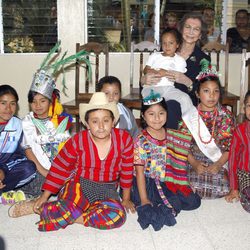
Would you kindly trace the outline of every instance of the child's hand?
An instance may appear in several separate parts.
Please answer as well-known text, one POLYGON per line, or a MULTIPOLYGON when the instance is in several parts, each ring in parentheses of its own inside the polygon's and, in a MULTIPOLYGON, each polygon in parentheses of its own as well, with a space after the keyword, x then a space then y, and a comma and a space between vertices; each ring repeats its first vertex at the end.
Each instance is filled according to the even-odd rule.
POLYGON ((192 166, 197 174, 200 175, 206 172, 207 172, 207 164, 201 161, 197 161, 197 162, 196 164, 192 166))
POLYGON ((124 200, 123 199, 122 204, 124 207, 127 213, 129 213, 130 210, 132 213, 135 213, 136 209, 135 211, 135 206, 133 202, 130 200, 124 200))
POLYGON ((168 70, 161 69, 157 70, 158 74, 162 77, 165 77, 167 73, 167 71, 168 70))
POLYGON ((0 189, 2 189, 7 185, 3 184, 3 183, 0 179, 0 189))
POLYGON ((239 191, 237 190, 230 190, 229 194, 225 196, 225 200, 228 202, 232 203, 234 199, 237 201, 239 201, 240 197, 239 196, 239 191))
POLYGON ((218 163, 214 163, 210 165, 209 166, 207 169, 208 172, 212 174, 216 174, 220 171, 221 167, 218 163))
POLYGON ((45 191, 44 192, 36 201, 33 207, 34 212, 38 214, 40 214, 43 206, 47 201, 50 194, 49 192, 45 191))

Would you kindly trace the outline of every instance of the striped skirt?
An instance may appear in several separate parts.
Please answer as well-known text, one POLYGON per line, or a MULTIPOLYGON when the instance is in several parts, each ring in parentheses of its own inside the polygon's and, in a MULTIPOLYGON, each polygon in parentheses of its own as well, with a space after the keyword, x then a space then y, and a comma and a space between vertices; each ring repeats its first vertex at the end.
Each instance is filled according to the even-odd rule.
MULTIPOLYGON (((88 226, 93 227, 99 229, 110 229, 117 228, 121 226, 125 223, 126 217, 126 213, 123 207, 118 199, 113 199, 113 197, 107 197, 107 195, 104 195, 105 191, 105 188, 101 189, 100 196, 106 198, 98 200, 98 195, 97 188, 95 188, 95 195, 96 201, 92 202, 89 201, 84 194, 81 183, 72 181, 67 182, 65 186, 58 196, 58 199, 54 201, 45 204, 40 215, 40 220, 38 228, 39 231, 52 231, 64 228, 70 224, 72 224, 82 215, 84 226, 88 226)), ((92 185, 103 185, 100 183, 92 182, 92 185)), ((106 192, 110 195, 110 189, 106 192)))

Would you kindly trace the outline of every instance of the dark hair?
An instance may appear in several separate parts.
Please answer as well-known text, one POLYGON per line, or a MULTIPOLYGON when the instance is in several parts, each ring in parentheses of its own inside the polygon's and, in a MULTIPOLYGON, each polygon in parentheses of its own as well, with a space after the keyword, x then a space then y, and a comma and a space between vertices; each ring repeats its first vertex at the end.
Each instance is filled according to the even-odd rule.
POLYGON ((172 34, 175 38, 178 45, 180 45, 182 42, 182 36, 181 34, 177 29, 173 28, 168 28, 164 29, 161 35, 161 41, 163 37, 165 34, 172 34))
POLYGON ((205 14, 203 13, 207 10, 210 10, 214 12, 216 11, 211 7, 207 7, 209 6, 205 7, 202 11, 203 16, 205 14))
MULTIPOLYGON (((168 110, 166 102, 164 98, 163 99, 161 102, 155 104, 149 105, 144 105, 142 101, 141 113, 142 117, 148 109, 154 105, 158 104, 159 105, 164 108, 164 111, 165 109, 168 114, 168 110)), ((147 126, 147 124, 145 120, 143 119, 141 119, 141 126, 144 130, 147 126)), ((163 127, 166 127, 167 120, 166 122, 163 127)))
POLYGON ((239 13, 243 13, 247 15, 247 17, 249 13, 248 12, 246 9, 240 9, 236 11, 235 18, 237 18, 237 16, 239 13))
POLYGON ((16 100, 17 103, 19 100, 18 94, 17 93, 15 89, 9 85, 0 85, 0 96, 7 95, 5 94, 10 94, 14 96, 16 100))
MULTIPOLYGON (((87 124, 88 122, 90 113, 93 112, 97 111, 98 110, 102 110, 100 109, 94 109, 90 110, 85 113, 85 117, 84 118, 86 122, 87 124)), ((113 112, 107 109, 102 109, 105 110, 106 110, 110 112, 112 120, 114 121, 115 118, 113 112)))
MULTIPOLYGON (((28 102, 31 103, 33 102, 34 98, 37 94, 41 94, 35 91, 30 90, 28 93, 28 102)), ((53 94, 57 96, 55 97, 59 98, 57 99, 60 100, 60 91, 58 89, 54 89, 53 94)), ((45 96, 43 97, 47 98, 50 102, 51 100, 45 96)))
POLYGON ((196 89, 195 89, 198 94, 200 91, 200 89, 201 85, 207 81, 214 81, 217 85, 219 87, 220 95, 220 100, 222 97, 222 88, 219 77, 215 76, 208 75, 208 76, 203 77, 202 79, 197 81, 196 89))
POLYGON ((205 23, 201 14, 196 12, 188 12, 190 13, 186 13, 179 22, 178 25, 178 29, 181 34, 183 33, 184 26, 186 22, 187 19, 196 19, 200 20, 201 24, 201 40, 200 38, 201 45, 204 45, 207 41, 207 24, 205 23))
POLYGON ((244 100, 244 104, 246 104, 248 99, 249 97, 250 99, 250 90, 248 90, 245 95, 244 100))
POLYGON ((97 91, 101 91, 103 87, 104 84, 112 84, 117 85, 121 93, 121 83, 119 79, 117 77, 113 76, 105 76, 101 78, 98 82, 97 87, 97 91))

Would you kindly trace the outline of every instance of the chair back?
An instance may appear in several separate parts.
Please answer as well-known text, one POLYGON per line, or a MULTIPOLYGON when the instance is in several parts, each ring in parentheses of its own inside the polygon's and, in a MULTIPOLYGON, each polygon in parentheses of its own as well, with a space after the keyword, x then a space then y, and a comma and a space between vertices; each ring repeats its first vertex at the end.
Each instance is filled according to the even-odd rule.
POLYGON ((228 91, 228 73, 229 55, 229 45, 228 43, 224 44, 222 44, 216 41, 211 41, 213 42, 209 42, 202 47, 202 50, 211 56, 212 59, 212 53, 215 53, 215 61, 216 69, 220 74, 222 69, 222 68, 220 64, 221 60, 221 54, 224 53, 224 71, 222 75, 224 76, 224 84, 223 86, 225 91, 228 91))
POLYGON ((156 51, 159 51, 159 46, 151 42, 147 41, 143 41, 137 44, 132 43, 131 46, 131 58, 130 63, 131 61, 130 68, 131 66, 130 83, 130 93, 133 93, 134 91, 134 81, 135 83, 134 76, 135 62, 136 52, 139 52, 139 90, 141 91, 142 86, 141 85, 141 79, 145 65, 147 56, 156 51))
POLYGON ((94 84, 94 89, 96 92, 97 84, 99 79, 100 65, 100 56, 102 53, 105 57, 105 75, 108 75, 109 69, 109 53, 108 44, 103 44, 95 42, 90 42, 83 45, 80 45, 78 42, 76 45, 76 52, 78 52, 82 50, 84 50, 90 53, 90 54, 89 58, 94 60, 90 60, 91 62, 94 61, 93 65, 94 70, 92 70, 92 75, 88 75, 88 65, 83 65, 86 67, 85 74, 85 89, 84 93, 80 93, 80 84, 81 80, 80 71, 82 64, 78 62, 76 63, 75 76, 75 92, 76 106, 80 106, 78 105, 83 102, 88 102, 92 95, 89 90, 90 90, 90 84, 94 84), (94 59, 92 58, 93 55, 94 59))

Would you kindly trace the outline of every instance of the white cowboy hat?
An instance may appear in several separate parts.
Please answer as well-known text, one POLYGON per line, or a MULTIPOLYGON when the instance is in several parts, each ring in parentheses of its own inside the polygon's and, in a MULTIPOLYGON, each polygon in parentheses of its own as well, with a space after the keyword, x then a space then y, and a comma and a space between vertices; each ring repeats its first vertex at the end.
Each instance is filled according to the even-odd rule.
POLYGON ((83 124, 86 126, 85 116, 88 111, 96 109, 104 109, 109 110, 113 113, 114 117, 115 125, 119 119, 120 116, 119 111, 115 102, 109 102, 104 92, 97 92, 93 94, 88 104, 84 103, 81 103, 79 106, 79 112, 80 118, 83 124))

